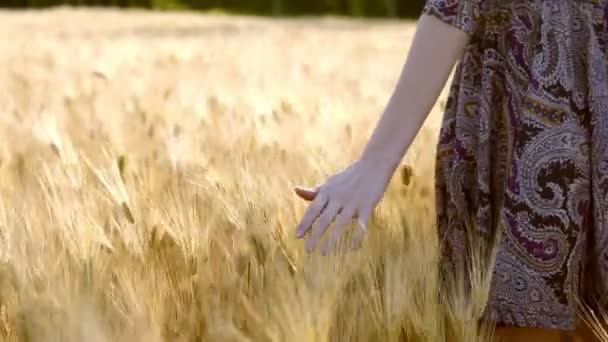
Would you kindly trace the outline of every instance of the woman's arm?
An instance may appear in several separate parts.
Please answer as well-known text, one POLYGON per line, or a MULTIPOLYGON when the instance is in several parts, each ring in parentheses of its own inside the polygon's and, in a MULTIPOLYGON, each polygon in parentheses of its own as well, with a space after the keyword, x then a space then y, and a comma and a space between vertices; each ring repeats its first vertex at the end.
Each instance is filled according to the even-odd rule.
MULTIPOLYGON (((296 187, 296 193, 305 200, 312 201, 298 225, 296 232, 298 239, 309 234, 304 247, 310 252, 314 249, 331 224, 336 221, 330 237, 325 242, 321 252, 327 253, 339 239, 348 223, 355 217, 359 218, 360 232, 364 232, 374 209, 386 190, 388 183, 400 161, 414 139, 444 86, 455 63, 461 55, 468 39, 466 34, 458 28, 431 15, 423 15, 419 21, 418 28, 408 57, 397 85, 386 109, 360 159, 341 172, 331 177, 321 186, 315 189, 296 187)), ((359 234, 358 243, 364 234, 359 234)))
POLYGON ((387 106, 375 129, 362 155, 362 159, 369 159, 386 166, 391 173, 395 170, 423 124, 441 92, 455 64, 461 55, 468 40, 468 35, 462 31, 430 15, 423 15, 419 20, 415 36, 406 62, 402 70, 399 80, 387 106))

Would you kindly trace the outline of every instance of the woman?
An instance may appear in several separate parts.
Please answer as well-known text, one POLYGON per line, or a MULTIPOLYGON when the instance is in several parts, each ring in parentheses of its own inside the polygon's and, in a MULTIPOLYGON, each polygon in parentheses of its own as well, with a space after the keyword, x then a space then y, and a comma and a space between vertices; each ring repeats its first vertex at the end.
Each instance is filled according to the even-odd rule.
POLYGON ((359 160, 315 189, 296 188, 297 195, 312 202, 297 227, 298 238, 308 235, 305 245, 309 251, 314 249, 331 224, 336 223, 322 249, 326 253, 339 238, 349 221, 357 217, 363 230, 394 172, 437 99, 453 67, 458 60, 437 148, 436 188, 438 229, 443 245, 443 273, 462 268, 467 259, 466 236, 471 233, 487 243, 498 241, 491 291, 486 317, 500 326, 498 334, 509 340, 524 341, 527 336, 535 339, 565 334, 581 325, 577 315, 577 301, 581 296, 608 309, 608 24, 608 0, 427 0, 412 47, 395 90, 370 140, 359 160))

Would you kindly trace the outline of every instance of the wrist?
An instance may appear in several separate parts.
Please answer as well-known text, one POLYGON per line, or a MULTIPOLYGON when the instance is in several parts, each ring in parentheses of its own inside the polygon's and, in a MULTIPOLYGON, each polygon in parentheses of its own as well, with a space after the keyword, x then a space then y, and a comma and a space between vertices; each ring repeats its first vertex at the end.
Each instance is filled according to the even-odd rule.
POLYGON ((400 161, 395 158, 393 158, 386 154, 369 150, 366 150, 362 155, 359 160, 364 163, 369 164, 372 168, 380 170, 384 174, 385 174, 389 177, 394 173, 398 166, 400 161))

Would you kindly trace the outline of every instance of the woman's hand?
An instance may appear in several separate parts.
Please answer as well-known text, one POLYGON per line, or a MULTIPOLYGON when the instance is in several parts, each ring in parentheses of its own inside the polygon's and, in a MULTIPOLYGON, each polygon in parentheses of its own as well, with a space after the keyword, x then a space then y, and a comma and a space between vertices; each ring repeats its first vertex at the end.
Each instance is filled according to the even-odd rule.
POLYGON ((341 236, 347 224, 354 218, 358 217, 361 231, 365 232, 367 223, 375 207, 381 198, 395 169, 418 133, 441 92, 457 60, 461 57, 468 40, 467 34, 431 15, 423 15, 419 21, 416 34, 400 77, 391 98, 366 147, 361 159, 340 173, 333 176, 323 185, 315 189, 296 188, 296 192, 300 197, 312 202, 297 228, 297 237, 302 238, 311 230, 311 226, 316 223, 305 244, 308 251, 313 250, 334 220, 336 224, 322 251, 326 255, 341 236))
POLYGON ((309 236, 305 243, 305 247, 308 252, 312 252, 335 219, 335 225, 331 234, 322 247, 322 254, 327 255, 341 237, 346 227, 353 219, 358 218, 358 225, 360 229, 360 233, 357 239, 357 245, 367 230, 367 224, 375 208, 385 192, 394 170, 388 163, 383 163, 369 159, 360 159, 341 172, 329 178, 326 183, 314 189, 299 187, 295 189, 296 194, 305 200, 312 202, 306 211, 297 228, 297 237, 301 239, 310 232, 309 236))

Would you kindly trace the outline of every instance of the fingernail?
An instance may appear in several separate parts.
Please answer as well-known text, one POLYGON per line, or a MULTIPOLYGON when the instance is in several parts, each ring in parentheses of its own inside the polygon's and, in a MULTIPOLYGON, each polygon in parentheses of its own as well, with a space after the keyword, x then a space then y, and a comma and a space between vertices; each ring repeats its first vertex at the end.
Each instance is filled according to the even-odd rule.
POLYGON ((323 256, 327 256, 330 252, 331 251, 331 247, 329 243, 325 243, 322 248, 322 253, 321 253, 323 256))
POLYGON ((308 253, 311 253, 313 251, 314 247, 314 245, 308 241, 305 244, 305 248, 308 253))

